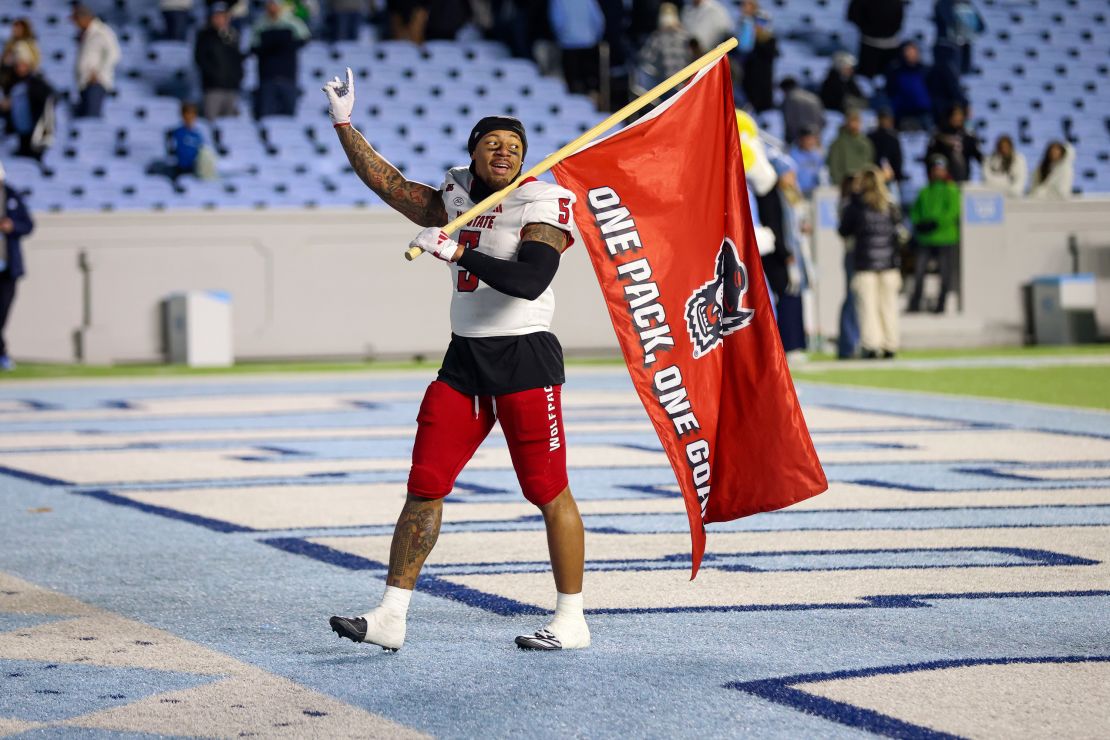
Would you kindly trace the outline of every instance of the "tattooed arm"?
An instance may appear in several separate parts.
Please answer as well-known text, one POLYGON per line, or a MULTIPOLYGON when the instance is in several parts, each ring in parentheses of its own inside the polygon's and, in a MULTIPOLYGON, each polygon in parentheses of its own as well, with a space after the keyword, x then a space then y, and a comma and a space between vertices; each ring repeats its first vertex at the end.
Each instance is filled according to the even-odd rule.
POLYGON ((426 227, 446 225, 449 219, 438 191, 430 186, 406 179, 399 170, 372 148, 366 140, 353 126, 348 125, 335 128, 352 167, 363 182, 390 206, 416 224, 426 227))

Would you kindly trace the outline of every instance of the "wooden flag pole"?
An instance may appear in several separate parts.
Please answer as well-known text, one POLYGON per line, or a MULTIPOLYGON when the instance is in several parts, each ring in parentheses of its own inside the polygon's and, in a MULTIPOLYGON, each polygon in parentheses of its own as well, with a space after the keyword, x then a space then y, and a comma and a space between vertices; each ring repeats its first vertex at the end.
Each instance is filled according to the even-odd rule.
MULTIPOLYGON (((487 197, 467 211, 451 221, 441 229, 450 234, 473 219, 501 202, 523 181, 541 175, 594 139, 651 103, 681 83, 716 61, 737 46, 737 38, 731 38, 708 53, 654 87, 560 149, 526 171, 511 185, 487 197)), ((406 259, 411 261, 424 252, 418 247, 410 247, 405 254, 406 259)))

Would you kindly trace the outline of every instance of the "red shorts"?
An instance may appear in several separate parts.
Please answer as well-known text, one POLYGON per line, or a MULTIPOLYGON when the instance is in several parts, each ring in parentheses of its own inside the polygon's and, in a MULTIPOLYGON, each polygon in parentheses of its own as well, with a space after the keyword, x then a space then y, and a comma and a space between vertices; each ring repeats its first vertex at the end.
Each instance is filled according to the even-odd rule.
POLYGON ((450 493, 459 474, 491 430, 495 421, 500 422, 524 497, 537 506, 545 506, 567 487, 565 436, 561 411, 561 386, 533 389, 505 395, 477 397, 465 395, 438 379, 428 386, 417 417, 418 427, 408 485, 409 493, 426 498, 442 498, 450 493))

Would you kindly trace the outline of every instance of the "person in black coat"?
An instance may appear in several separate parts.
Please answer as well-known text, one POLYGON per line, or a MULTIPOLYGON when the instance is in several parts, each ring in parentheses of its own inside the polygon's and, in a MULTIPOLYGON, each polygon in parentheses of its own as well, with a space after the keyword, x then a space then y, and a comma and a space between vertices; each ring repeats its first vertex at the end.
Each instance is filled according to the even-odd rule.
POLYGON ((893 180, 897 182, 904 180, 903 161, 903 151, 895 124, 894 112, 888 107, 880 109, 878 117, 878 126, 867 134, 874 146, 875 154, 875 164, 885 170, 888 166, 893 175, 893 180))
POLYGON ((883 76, 889 67, 899 56, 900 41, 899 37, 904 19, 904 10, 908 0, 851 0, 847 15, 849 22, 858 27, 860 34, 859 61, 856 72, 862 76, 870 78, 883 76))
POLYGON ((841 213, 839 229, 841 236, 854 238, 854 274, 851 281, 851 289, 860 325, 861 356, 865 359, 894 357, 899 345, 899 316, 898 297, 902 284, 899 262, 899 235, 902 218, 884 184, 885 175, 876 167, 870 167, 857 175, 857 191, 851 195, 841 213))
POLYGON ((828 73, 820 89, 820 97, 825 109, 846 113, 850 110, 868 108, 868 99, 857 82, 855 68, 856 60, 847 52, 836 52, 828 73))
POLYGON ((194 58, 200 73, 203 96, 202 107, 203 115, 209 120, 227 116, 238 116, 243 71, 244 55, 241 51, 239 32, 230 25, 230 18, 227 3, 217 2, 209 6, 209 25, 197 33, 194 52, 194 58))
POLYGON ((3 119, 6 131, 19 137, 16 156, 27 157, 39 160, 52 140, 52 111, 54 90, 39 72, 32 70, 30 50, 24 43, 17 43, 13 52, 14 62, 9 76, 2 90, 3 95, 0 101, 0 115, 3 119))
POLYGON ((935 131, 928 145, 926 153, 926 163, 936 155, 942 155, 948 163, 948 170, 952 180, 958 183, 967 182, 970 178, 972 161, 983 162, 978 138, 965 128, 966 112, 962 106, 956 105, 949 110, 944 124, 935 131))
POLYGON ((7 371, 14 369, 14 363, 9 356, 4 334, 4 329, 14 301, 17 281, 25 274, 21 245, 21 239, 32 232, 34 224, 29 212, 18 192, 7 184, 3 166, 0 164, 0 370, 7 371))

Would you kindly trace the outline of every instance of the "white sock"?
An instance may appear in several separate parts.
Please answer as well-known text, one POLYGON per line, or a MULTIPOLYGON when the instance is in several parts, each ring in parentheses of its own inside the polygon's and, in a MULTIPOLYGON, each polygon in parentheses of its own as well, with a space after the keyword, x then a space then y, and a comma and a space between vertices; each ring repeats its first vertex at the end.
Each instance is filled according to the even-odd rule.
POLYGON ((583 594, 580 592, 576 594, 569 594, 557 593, 557 602, 554 616, 552 621, 562 619, 570 619, 579 620, 584 619, 583 604, 583 594))
POLYGON ((403 619, 406 617, 413 590, 390 586, 387 586, 383 595, 380 607, 403 619))

